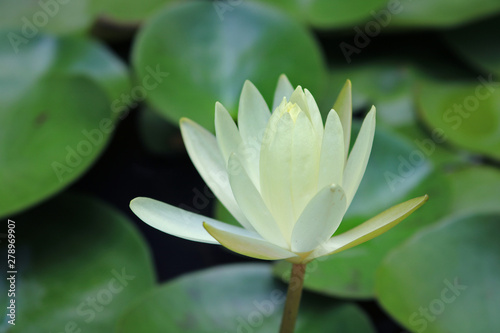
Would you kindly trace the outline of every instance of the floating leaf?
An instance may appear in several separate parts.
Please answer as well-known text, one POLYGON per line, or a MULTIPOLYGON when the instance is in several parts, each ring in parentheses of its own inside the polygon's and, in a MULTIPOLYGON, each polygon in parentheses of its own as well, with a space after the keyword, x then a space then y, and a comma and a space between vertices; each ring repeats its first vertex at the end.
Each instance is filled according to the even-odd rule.
POLYGON ((379 301, 386 310, 403 325, 413 332, 443 333, 447 332, 462 333, 476 332, 481 333, 495 332, 500 326, 500 319, 492 309, 497 309, 500 304, 500 282, 497 278, 500 274, 500 244, 497 237, 500 231, 499 215, 473 215, 468 217, 460 217, 445 221, 417 234, 403 245, 392 252, 386 259, 378 272, 376 288, 379 301))
POLYGON ((498 18, 487 20, 445 32, 444 37, 453 48, 466 60, 481 70, 494 73, 495 75, 500 76, 500 40, 497 32, 500 27, 498 18))
POLYGON ((449 175, 451 181, 453 197, 453 205, 450 212, 456 215, 464 215, 472 213, 489 213, 500 212, 500 208, 498 199, 500 198, 500 171, 496 168, 484 166, 476 166, 459 170, 449 175))
MULTIPOLYGON (((84 331, 93 332, 112 332, 119 316, 139 295, 151 289, 154 282, 154 274, 148 249, 144 241, 130 221, 116 211, 101 203, 83 196, 72 194, 64 194, 22 215, 15 217, 16 253, 16 317, 15 326, 8 325, 4 314, 3 328, 9 327, 9 332, 24 332, 23 333, 84 331)), ((7 290, 6 280, 2 278, 0 285, 2 290, 7 290)), ((1 304, 6 305, 7 293, 2 293, 1 304)), ((2 243, 2 250, 6 254, 6 242, 2 243)), ((2 264, 2 271, 6 271, 6 259, 2 264)))
POLYGON ((280 74, 286 73, 293 84, 301 84, 315 94, 322 92, 325 75, 325 70, 319 47, 305 28, 279 12, 260 5, 243 3, 223 13, 215 9, 216 3, 197 1, 190 1, 169 6, 155 16, 143 27, 134 44, 133 55, 134 68, 139 77, 151 76, 150 85, 156 82, 147 93, 147 97, 152 106, 170 120, 176 123, 182 117, 191 118, 206 128, 214 129, 214 103, 219 100, 235 117, 240 94, 244 81, 248 79, 254 83, 263 94, 265 99, 270 103, 280 74))
POLYGON ((328 0, 314 0, 310 1, 292 0, 270 0, 272 1, 264 1, 285 11, 297 19, 301 21, 322 29, 349 27, 362 22, 370 18, 374 20, 380 10, 385 9, 386 0, 368 0, 358 1, 328 0))
POLYGON ((140 21, 152 15, 167 3, 172 2, 172 0, 154 0, 132 1, 98 0, 92 0, 90 3, 95 14, 99 17, 115 20, 119 22, 133 22, 140 21))
POLYGON ((355 110, 364 109, 368 109, 374 104, 377 108, 377 121, 386 123, 392 127, 408 125, 415 123, 415 118, 413 96, 413 87, 416 75, 416 70, 413 65, 399 63, 375 61, 358 65, 352 64, 348 66, 335 66, 331 75, 331 81, 330 108, 333 103, 336 94, 344 84, 346 79, 350 79, 352 86, 353 107, 355 110))
POLYGON ((89 29, 93 21, 93 17, 88 4, 88 0, 70 1, 72 0, 48 0, 44 1, 34 0, 2 0, 0 3, 0 28, 6 29, 2 34, 7 40, 11 42, 12 50, 18 49, 22 49, 31 43, 39 36, 41 32, 48 32, 62 35, 75 34, 79 34, 89 29))
POLYGON ((491 77, 480 77, 477 82, 449 82, 423 81, 417 95, 420 112, 423 118, 431 130, 438 130, 444 134, 445 141, 464 149, 498 159, 500 159, 500 114, 498 110, 500 106, 500 92, 496 87, 496 83, 491 81, 491 77))
MULTIPOLYGON (((186 275, 169 282, 150 293, 123 315, 117 330, 118 333, 138 332, 169 332, 173 333, 202 332, 210 333, 229 332, 278 332, 286 293, 285 286, 272 279, 270 264, 234 264, 214 268, 186 275)), ((326 332, 361 333, 374 331, 368 319, 359 308, 352 304, 338 302, 311 295, 304 295, 297 323, 296 332, 326 332)))
POLYGON ((95 160, 103 150, 115 125, 117 114, 110 111, 113 101, 120 91, 128 86, 128 78, 124 65, 109 52, 97 43, 81 39, 62 39, 45 36, 41 36, 31 41, 19 54, 13 53, 6 39, 0 40, 0 98, 2 102, 0 117, 0 181, 2 185, 0 189, 0 216, 11 214, 38 202, 62 189, 82 174, 95 160))
POLYGON ((408 27, 414 26, 419 27, 443 27, 454 26, 484 17, 489 16, 496 12, 500 12, 500 2, 493 0, 478 0, 473 2, 466 0, 441 0, 439 1, 408 1, 400 2, 400 12, 394 15, 391 24, 395 26, 408 27))

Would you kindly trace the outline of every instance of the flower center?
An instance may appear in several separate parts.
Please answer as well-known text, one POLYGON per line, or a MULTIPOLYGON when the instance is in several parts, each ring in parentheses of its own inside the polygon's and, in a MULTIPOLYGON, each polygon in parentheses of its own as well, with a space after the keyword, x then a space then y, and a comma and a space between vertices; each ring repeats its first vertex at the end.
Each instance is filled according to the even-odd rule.
POLYGON ((302 112, 302 111, 299 106, 295 103, 287 102, 284 108, 284 110, 283 115, 285 112, 289 113, 293 121, 295 122, 300 112, 302 112))

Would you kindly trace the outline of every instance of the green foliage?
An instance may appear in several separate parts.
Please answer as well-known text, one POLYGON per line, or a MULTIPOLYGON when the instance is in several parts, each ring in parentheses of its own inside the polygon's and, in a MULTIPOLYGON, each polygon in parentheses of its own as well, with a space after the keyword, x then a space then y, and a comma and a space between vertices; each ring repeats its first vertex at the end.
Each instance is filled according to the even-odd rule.
POLYGON ((128 85, 127 68, 112 54, 96 42, 78 38, 59 38, 47 36, 40 36, 34 39, 16 55, 6 39, 0 40, 0 99, 3 103, 0 107, 0 154, 2 162, 0 166, 0 199, 3 203, 0 207, 0 216, 5 216, 30 206, 66 187, 88 169, 104 149, 113 130, 118 114, 110 112, 113 101, 128 85))
POLYGON ((423 331, 435 333, 444 332, 494 332, 500 325, 499 319, 491 310, 500 303, 500 295, 494 291, 500 287, 498 276, 500 272, 500 245, 496 238, 500 231, 499 214, 463 216, 444 221, 416 234, 402 246, 395 249, 387 256, 378 273, 376 289, 379 300, 384 308, 402 324, 412 331, 423 331))
POLYGON ((282 13, 254 4, 243 4, 226 13, 220 13, 208 2, 195 1, 168 6, 153 17, 143 28, 135 40, 133 52, 133 64, 138 77, 143 78, 151 72, 151 68, 163 72, 165 76, 159 84, 148 92, 148 101, 164 116, 175 123, 182 117, 187 117, 210 129, 214 129, 214 102, 219 101, 235 116, 237 112, 238 99, 245 80, 249 80, 256 85, 268 103, 272 103, 272 97, 280 74, 286 73, 292 83, 300 84, 317 94, 322 92, 324 82, 325 70, 321 54, 317 44, 306 29, 282 13))
MULTIPOLYGON (((144 241, 130 221, 121 214, 100 202, 85 196, 73 194, 65 194, 54 199, 39 207, 17 217, 15 221, 17 274, 16 279, 16 325, 12 326, 3 321, 3 329, 9 327, 9 332, 60 332, 75 330, 98 332, 110 332, 127 306, 139 296, 152 288, 154 281, 154 274, 149 252, 144 241)), ((2 279, 0 286, 2 290, 7 290, 7 280, 2 279)), ((2 293, 1 304, 6 305, 7 293, 2 293)), ((2 269, 6 272, 6 261, 2 261, 2 269)))
MULTIPOLYGON (((141 331, 146 333, 164 331, 173 332, 205 332, 209 333, 247 331, 263 333, 278 332, 286 291, 285 286, 273 279, 270 265, 264 264, 237 264, 214 268, 186 275, 166 283, 144 297, 122 316, 117 332, 124 333, 141 331)), ((301 312, 297 322, 296 332, 321 332, 370 333, 374 331, 366 315, 356 306, 349 303, 330 300, 312 295, 305 295, 301 312)))
MULTIPOLYGON (((16 327, 2 321, 1 332, 57 332, 82 330, 92 332, 230 332, 244 326, 258 332, 277 332, 283 303, 272 303, 272 311, 258 309, 276 292, 283 294, 290 268, 289 263, 231 265, 195 272, 154 287, 152 258, 143 239, 123 215, 90 197, 72 194, 67 188, 85 175, 92 179, 100 170, 99 159, 119 127, 114 150, 129 157, 133 166, 115 164, 103 179, 137 170, 142 175, 150 172, 139 161, 178 163, 187 159, 177 125, 180 117, 188 117, 213 131, 215 101, 220 101, 236 120, 240 92, 245 80, 252 80, 270 106, 279 75, 285 72, 293 85, 302 85, 314 94, 325 117, 347 79, 352 80, 354 115, 360 119, 373 104, 377 107, 377 131, 366 175, 338 233, 344 232, 396 203, 428 193, 430 199, 420 210, 389 232, 356 247, 309 264, 297 332, 375 332, 365 314, 354 304, 338 300, 376 299, 391 317, 412 332, 495 332, 500 323, 494 314, 500 303, 498 296, 498 228, 500 188, 500 93, 499 1, 495 0, 384 1, 302 0, 243 1, 235 0, 200 1, 5 0, 0 3, 0 217, 15 220, 19 260, 16 327), (109 283, 123 272, 134 277, 116 294, 109 283), (105 303, 110 294, 113 300, 92 312, 88 302, 95 296, 105 303), (356 48, 348 60, 340 44, 344 42, 356 48), (453 284, 468 286, 457 291, 453 284)), ((222 221, 239 225, 218 201, 213 214, 222 221)), ((153 183, 137 194, 149 196, 161 184, 153 183)), ((172 192, 184 201, 177 184, 159 189, 172 192)), ((167 261, 157 252, 160 270, 171 269, 167 261)), ((6 294, 0 295, 0 304, 6 305, 6 294)), ((166 175, 185 180, 185 175, 170 174, 166 175)), ((99 178, 102 194, 107 183, 99 178)), ((5 279, 0 281, 2 291, 7 287, 5 279)), ((204 194, 203 203, 209 202, 210 194, 204 194)))

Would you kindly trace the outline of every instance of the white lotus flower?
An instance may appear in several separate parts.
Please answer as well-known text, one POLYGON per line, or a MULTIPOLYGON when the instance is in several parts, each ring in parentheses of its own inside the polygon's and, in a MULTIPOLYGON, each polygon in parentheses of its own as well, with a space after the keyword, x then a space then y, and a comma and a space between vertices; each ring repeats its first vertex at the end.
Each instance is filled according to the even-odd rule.
POLYGON ((317 104, 309 91, 298 86, 295 90, 283 74, 279 80, 275 95, 272 115, 262 96, 251 82, 245 82, 239 104, 237 127, 227 110, 218 102, 215 108, 215 120, 216 136, 189 119, 182 119, 180 123, 183 138, 190 158, 208 186, 243 227, 237 227, 151 199, 138 197, 129 204, 136 215, 150 225, 169 234, 195 241, 220 244, 233 251, 248 256, 267 260, 284 259, 294 263, 307 263, 315 258, 344 250, 367 241, 388 230, 412 213, 427 200, 427 196, 418 197, 397 205, 344 233, 332 236, 336 231, 358 188, 366 168, 372 146, 375 127, 375 108, 373 107, 364 120, 354 145, 349 155, 352 113, 350 81, 345 84, 324 126, 317 104))

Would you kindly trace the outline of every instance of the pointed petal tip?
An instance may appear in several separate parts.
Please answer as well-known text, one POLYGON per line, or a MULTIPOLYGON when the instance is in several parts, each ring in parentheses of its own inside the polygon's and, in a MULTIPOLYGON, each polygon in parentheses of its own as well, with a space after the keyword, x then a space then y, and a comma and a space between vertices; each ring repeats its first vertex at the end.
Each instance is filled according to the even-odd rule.
POLYGON ((251 81, 247 79, 248 80, 245 80, 243 87, 243 89, 251 87, 255 88, 255 86, 251 81))
POLYGON ((215 104, 215 117, 217 117, 219 113, 219 115, 219 117, 222 112, 228 112, 226 108, 221 103, 217 101, 215 104))
POLYGON ((191 119, 186 117, 182 117, 179 121, 179 125, 181 130, 183 129, 183 127, 191 125, 191 126, 196 125, 200 126, 195 122, 195 121, 191 119))

